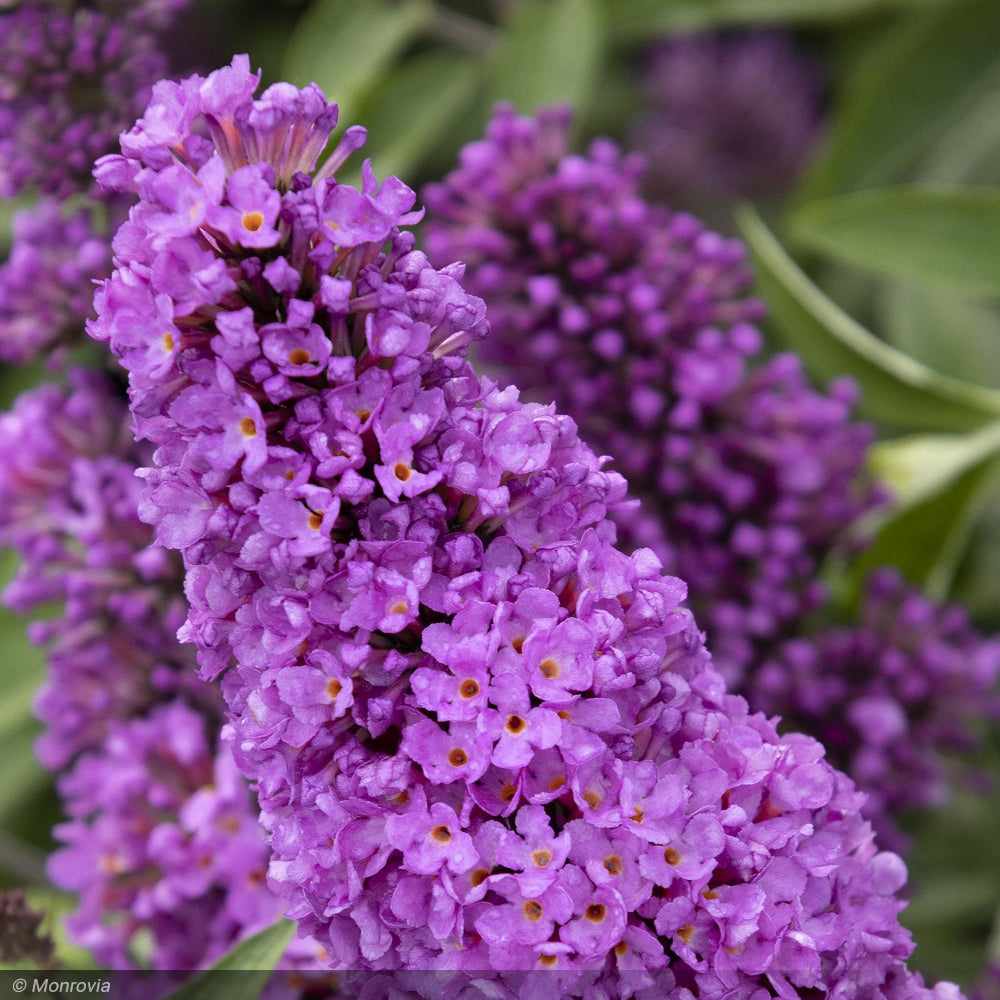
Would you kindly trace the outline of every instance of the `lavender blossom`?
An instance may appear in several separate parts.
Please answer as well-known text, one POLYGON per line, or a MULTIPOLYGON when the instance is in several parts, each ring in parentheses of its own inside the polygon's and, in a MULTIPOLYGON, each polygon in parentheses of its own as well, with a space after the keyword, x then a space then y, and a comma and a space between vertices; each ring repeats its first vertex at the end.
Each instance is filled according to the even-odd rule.
POLYGON ((789 640, 751 676, 747 696, 761 710, 782 715, 793 727, 806 729, 822 740, 832 761, 849 772, 868 793, 865 811, 879 832, 880 840, 900 850, 908 841, 898 830, 897 820, 907 809, 938 807, 948 800, 949 778, 975 776, 960 761, 979 746, 974 723, 997 718, 1000 705, 994 689, 1000 672, 1000 636, 984 640, 971 626, 961 606, 937 606, 902 581, 896 572, 883 568, 868 579, 857 624, 832 629, 807 638, 789 640))
POLYGON ((755 31, 734 33, 672 36, 652 49, 644 76, 645 108, 630 126, 630 144, 648 157, 647 193, 671 204, 700 208, 721 200, 778 198, 791 190, 816 145, 821 128, 822 75, 817 62, 808 57, 786 33, 755 31))
POLYGON ((337 183, 333 173, 362 138, 349 129, 319 170, 314 169, 337 115, 318 89, 276 84, 254 100, 258 79, 240 56, 226 70, 157 87, 145 116, 97 171, 105 185, 137 191, 141 201, 115 240, 117 270, 99 293, 93 335, 109 343, 129 373, 136 431, 157 446, 143 510, 163 544, 183 552, 190 612, 181 635, 196 644, 203 677, 222 679, 239 766, 258 785, 263 823, 271 834, 270 880, 304 930, 322 940, 335 967, 453 970, 471 988, 470 970, 554 970, 564 995, 628 996, 654 986, 660 996, 759 996, 762 987, 791 998, 803 987, 858 997, 930 995, 904 965, 912 944, 896 918, 905 869, 898 856, 877 851, 851 782, 825 764, 819 744, 798 735, 779 740, 770 724, 727 693, 682 602, 685 590, 645 548, 628 556, 617 550, 607 511, 620 505, 626 486, 577 437, 572 420, 478 377, 461 355, 487 332, 482 303, 460 286, 461 266, 434 270, 399 226, 414 222, 413 193, 394 177, 378 184, 366 162, 362 191, 337 183))
MULTIPOLYGON (((61 613, 30 627, 33 639, 48 646, 48 679, 36 698, 36 711, 47 726, 37 748, 44 765, 62 773, 57 784, 70 821, 54 830, 63 845, 50 860, 50 876, 61 889, 80 893, 80 906, 67 922, 77 941, 112 968, 131 968, 139 932, 151 936, 154 968, 191 969, 217 958, 240 937, 263 927, 279 916, 278 902, 265 886, 266 847, 252 797, 220 735, 222 705, 217 691, 194 676, 193 652, 174 637, 184 613, 179 568, 173 555, 152 544, 151 530, 138 520, 137 450, 125 428, 127 409, 116 388, 99 373, 72 369, 68 389, 47 385, 21 395, 11 412, 0 415, 0 540, 16 549, 24 561, 4 596, 10 606, 25 614, 56 601, 61 613)), ((311 957, 307 942, 291 954, 299 964, 311 957)))
POLYGON ((29 185, 61 198, 88 185, 94 159, 113 148, 118 133, 145 105, 151 84, 164 73, 165 60, 157 50, 157 33, 167 26, 174 12, 188 0, 96 0, 86 3, 75 0, 24 0, 0 15, 0 196, 10 197, 29 185))
POLYGON ((486 300, 495 334, 484 346, 482 357, 506 378, 544 400, 552 399, 578 421, 583 435, 600 453, 612 455, 643 507, 618 516, 626 545, 652 545, 666 567, 689 582, 692 608, 707 629, 716 665, 736 689, 770 645, 825 600, 817 568, 853 522, 880 499, 876 491, 858 482, 870 431, 848 420, 856 391, 846 380, 832 383, 826 396, 811 390, 796 358, 786 354, 762 363, 760 333, 751 323, 763 315, 762 303, 745 295, 751 278, 742 244, 707 231, 694 218, 643 202, 638 192, 643 167, 635 156, 623 157, 609 140, 596 140, 586 156, 567 155, 569 112, 553 109, 532 120, 501 106, 482 141, 468 145, 448 179, 426 189, 428 254, 439 264, 459 259, 466 261, 466 286, 486 300))

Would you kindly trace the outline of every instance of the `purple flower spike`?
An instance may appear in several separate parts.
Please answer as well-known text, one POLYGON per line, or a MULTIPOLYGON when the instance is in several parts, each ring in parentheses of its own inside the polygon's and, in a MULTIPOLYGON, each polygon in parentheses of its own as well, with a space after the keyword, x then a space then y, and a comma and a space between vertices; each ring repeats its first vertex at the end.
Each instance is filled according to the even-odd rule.
POLYGON ((425 234, 429 255, 440 265, 460 258, 466 265, 465 285, 487 301, 494 335, 483 345, 482 356, 504 376, 537 398, 551 400, 577 420, 582 434, 601 454, 611 454, 643 505, 615 514, 628 546, 653 546, 667 569, 689 582, 691 605, 708 632, 715 662, 737 690, 771 643, 824 600, 817 567, 849 525, 880 498, 857 482, 870 432, 848 420, 855 393, 847 382, 833 383, 825 396, 812 390, 792 355, 760 364, 761 334, 751 323, 763 314, 763 304, 744 295, 751 278, 742 244, 707 231, 694 218, 643 202, 638 191, 642 164, 601 139, 584 156, 568 155, 569 114, 553 109, 532 120, 500 107, 483 140, 467 145, 453 174, 424 191, 430 215, 425 234))
MULTIPOLYGON (((747 997, 809 989, 844 997, 929 996, 904 963, 913 945, 896 920, 902 861, 876 850, 852 783, 825 763, 820 745, 802 736, 778 739, 772 725, 725 691, 684 601, 684 583, 663 575, 652 552, 620 553, 608 512, 621 506, 626 483, 578 439, 573 420, 476 375, 462 352, 488 332, 482 303, 462 289, 460 266, 435 270, 397 225, 415 220, 412 193, 396 180, 343 190, 325 168, 307 177, 325 103, 313 89, 254 100, 245 59, 214 75, 163 87, 104 174, 115 184, 133 184, 141 200, 115 242, 117 270, 99 292, 93 335, 109 342, 131 374, 134 425, 156 448, 143 508, 161 540, 183 552, 190 612, 180 634, 197 646, 202 676, 221 679, 238 764, 259 790, 262 825, 271 833, 269 879, 304 932, 323 942, 332 967, 401 971, 400 990, 416 989, 409 970, 438 970, 437 995, 458 996, 493 977, 497 995, 540 996, 541 972, 567 996, 747 997), (169 219, 174 163, 194 173, 254 167, 280 197, 279 242, 260 254, 232 242, 212 223, 212 209, 228 205, 226 183, 191 234, 169 219), (330 346, 321 371, 276 360, 263 346, 272 323, 297 332, 319 327, 330 346), (251 141, 264 120, 270 135, 292 134, 305 109, 309 149, 290 185, 283 182, 290 146, 251 141), (178 352, 155 378, 151 352, 164 331, 153 315, 163 302, 178 352), (247 440, 243 458, 227 448, 241 433, 247 440)), ((396 995, 386 979, 369 977, 364 994, 396 995)))
POLYGON ((948 798, 948 786, 956 779, 973 777, 960 761, 979 746, 981 736, 973 723, 1000 717, 1000 703, 994 691, 1000 672, 1000 637, 984 639, 973 630, 962 607, 936 605, 902 581, 894 571, 882 568, 870 576, 863 594, 858 624, 830 629, 807 640, 792 639, 753 675, 748 696, 765 711, 781 714, 790 724, 808 729, 822 739, 832 759, 851 774, 869 794, 865 809, 883 841, 901 850, 909 841, 897 828, 897 818, 908 809, 939 806, 948 798))

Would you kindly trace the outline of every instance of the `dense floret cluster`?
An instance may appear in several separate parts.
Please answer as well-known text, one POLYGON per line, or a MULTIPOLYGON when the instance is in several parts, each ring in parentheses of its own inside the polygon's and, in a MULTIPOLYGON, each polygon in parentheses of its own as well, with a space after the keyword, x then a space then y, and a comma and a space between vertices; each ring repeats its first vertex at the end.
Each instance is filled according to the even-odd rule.
POLYGON ((23 0, 0 14, 0 196, 10 197, 26 187, 34 187, 49 195, 64 196, 88 185, 94 160, 112 148, 119 132, 142 110, 153 82, 162 76, 167 64, 157 45, 157 35, 188 0, 23 0))
POLYGON ((949 784, 970 784, 968 768, 963 772, 961 758, 977 748, 983 722, 998 718, 996 684, 1000 671, 1000 636, 984 640, 971 626, 964 608, 956 605, 939 606, 928 600, 891 570, 882 569, 871 576, 862 596, 859 622, 789 641, 755 672, 748 686, 748 698, 759 709, 783 715, 787 723, 810 731, 823 742, 831 759, 850 773, 869 795, 864 810, 874 823, 882 843, 907 846, 896 825, 907 809, 939 806, 947 801, 949 784))
POLYGON ((192 969, 216 958, 242 936, 270 923, 279 915, 278 902, 264 884, 267 852, 254 801, 220 734, 223 707, 217 691, 196 678, 192 649, 180 645, 174 635, 184 616, 177 557, 152 544, 152 531, 138 520, 137 450, 128 433, 126 408, 119 391, 100 373, 72 369, 67 389, 48 385, 21 395, 12 411, 0 416, 0 541, 15 548, 24 560, 3 597, 12 608, 26 614, 57 604, 59 614, 31 626, 31 638, 47 647, 49 677, 36 698, 36 711, 47 727, 36 748, 45 766, 62 773, 58 787, 70 821, 54 830, 63 845, 50 860, 50 875, 57 886, 80 893, 80 906, 68 921, 75 938, 113 969, 134 964, 137 936, 149 936, 153 968, 192 969))
POLYGON ((868 428, 848 421, 855 390, 845 381, 833 383, 826 396, 811 389, 796 358, 786 355, 760 363, 761 335, 751 322, 762 315, 762 304, 744 295, 751 278, 742 244, 705 230, 695 219, 643 201, 637 191, 643 167, 606 140, 595 141, 586 156, 568 155, 569 113, 557 109, 526 119, 501 106, 482 140, 464 147, 459 165, 443 183, 427 186, 426 246, 437 264, 462 259, 467 265, 465 284, 488 303, 493 331, 482 356, 519 387, 555 403, 578 421, 583 437, 625 474, 643 507, 619 517, 627 545, 652 545, 667 569, 689 582, 692 607, 708 633, 713 657, 731 685, 738 686, 771 643, 824 600, 817 566, 856 518, 878 500, 875 492, 856 484, 869 438, 868 428))
POLYGON ((572 420, 479 377, 461 355, 487 332, 482 303, 462 289, 460 265, 435 270, 398 227, 414 221, 413 193, 394 177, 378 185, 367 163, 361 191, 338 183, 333 174, 363 136, 349 129, 319 170, 314 167, 337 117, 318 89, 276 84, 254 99, 259 80, 240 57, 223 71, 157 87, 147 113, 97 171, 105 185, 137 192, 141 201, 115 240, 116 272, 99 292, 92 334, 108 342, 129 372, 135 428, 157 448, 142 509, 163 544, 183 552, 190 612, 181 635, 196 644, 204 678, 222 677, 239 765, 256 783, 272 852, 269 877, 303 930, 318 935, 336 966, 395 969, 499 970, 591 970, 588 978, 551 979, 567 994, 623 996, 648 987, 667 997, 797 996, 810 987, 844 997, 919 996, 928 991, 904 969, 911 943, 896 917, 905 869, 896 855, 877 852, 851 782, 825 764, 819 744, 798 735, 779 740, 770 724, 727 693, 682 602, 686 590, 647 549, 620 553, 607 512, 620 506, 626 484, 578 440, 572 420))
POLYGON ((725 199, 778 197, 790 191, 815 147, 821 131, 823 81, 820 67, 787 34, 771 31, 748 31, 711 34, 677 35, 652 47, 643 79, 645 107, 630 125, 630 144, 647 156, 649 167, 644 184, 647 193, 672 204, 699 209, 725 199))

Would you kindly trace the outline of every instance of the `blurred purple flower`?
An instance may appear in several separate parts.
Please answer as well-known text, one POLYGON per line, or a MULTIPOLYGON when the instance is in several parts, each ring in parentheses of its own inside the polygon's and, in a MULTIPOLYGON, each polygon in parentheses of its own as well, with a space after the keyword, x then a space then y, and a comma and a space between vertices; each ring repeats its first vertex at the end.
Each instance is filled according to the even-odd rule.
POLYGON ((118 134, 145 105, 151 84, 163 74, 167 63, 157 48, 157 33, 167 27, 176 11, 186 5, 187 0, 95 0, 86 4, 73 0, 24 0, 0 15, 0 196, 9 197, 28 186, 61 198, 89 185, 93 160, 112 149, 118 134))
POLYGON ((594 143, 585 157, 567 154, 568 116, 559 110, 524 119, 501 107, 483 140, 469 145, 445 182, 427 187, 426 244, 434 261, 466 261, 466 285, 486 299, 494 332, 481 351, 500 373, 541 398, 554 399, 580 422, 581 433, 624 472, 643 507, 616 513, 626 543, 652 545, 668 569, 688 581, 690 605, 707 630, 714 660, 734 691, 747 695, 753 708, 789 716, 795 725, 830 743, 834 758, 872 798, 866 809, 890 844, 906 844, 895 825, 903 808, 941 801, 949 749, 976 745, 975 723, 990 713, 983 696, 997 678, 996 646, 955 625, 958 611, 938 611, 914 595, 897 601, 920 620, 916 637, 892 624, 885 578, 873 586, 865 620, 854 630, 782 643, 809 625, 809 614, 827 603, 819 569, 831 553, 850 551, 860 517, 885 499, 862 475, 870 431, 849 419, 856 390, 845 380, 833 382, 826 396, 810 388, 796 356, 760 359, 761 336, 748 320, 760 315, 759 304, 742 296, 749 277, 740 243, 711 234, 689 217, 649 205, 637 193, 641 169, 606 141, 594 143))
POLYGON ((647 105, 629 126, 629 143, 647 157, 646 193, 669 204, 699 209, 739 198, 768 199, 783 196, 791 190, 815 147, 821 131, 823 76, 818 61, 801 50, 789 35, 770 31, 673 36, 652 48, 642 83, 647 105))
POLYGON ((126 217, 121 199, 111 198, 103 205, 92 204, 67 214, 55 199, 44 199, 32 207, 19 211, 13 219, 11 255, 0 267, 0 359, 20 365, 43 357, 50 368, 59 364, 65 348, 81 341, 86 319, 92 315, 93 281, 106 277, 111 270, 110 232, 126 217))
POLYGON ((1000 716, 996 685, 1000 672, 1000 637, 984 639, 975 632, 961 606, 937 606, 887 568, 872 574, 862 595, 859 622, 786 643, 750 676, 746 696, 761 710, 782 715, 787 724, 813 733, 824 743, 832 760, 849 772, 869 796, 865 809, 884 842, 900 850, 908 841, 898 830, 897 820, 907 809, 939 807, 948 800, 949 779, 976 777, 961 761, 979 746, 983 722, 1000 716))
MULTIPOLYGON (((57 827, 54 836, 64 844, 50 860, 50 875, 59 888, 80 893, 80 904, 68 923, 75 939, 112 968, 130 968, 137 960, 134 948, 139 933, 151 935, 150 964, 161 969, 190 969, 213 961, 239 938, 262 928, 279 916, 279 903, 264 883, 268 853, 252 795, 220 737, 222 703, 217 691, 196 678, 192 652, 174 637, 184 613, 180 568, 174 556, 153 543, 151 530, 137 519, 139 450, 127 431, 127 410, 117 386, 98 372, 72 369, 67 389, 48 384, 21 394, 11 411, 0 416, 0 540, 16 550, 23 560, 3 599, 24 615, 57 604, 60 612, 30 626, 30 636, 47 648, 48 678, 36 697, 36 711, 47 727, 36 748, 44 765, 61 773, 57 785, 70 821, 57 827)), ((316 957, 302 942, 290 954, 297 965, 316 957)))

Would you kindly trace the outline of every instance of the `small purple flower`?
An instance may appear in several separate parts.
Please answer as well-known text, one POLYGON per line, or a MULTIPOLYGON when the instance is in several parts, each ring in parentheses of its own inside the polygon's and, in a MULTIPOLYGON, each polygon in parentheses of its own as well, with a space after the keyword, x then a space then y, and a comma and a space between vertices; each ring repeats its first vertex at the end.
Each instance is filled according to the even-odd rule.
POLYGON ((402 867, 418 875, 433 875, 445 867, 454 874, 462 874, 474 867, 478 860, 471 837, 461 830, 458 818, 453 809, 441 802, 436 802, 429 806, 401 815, 390 816, 386 823, 386 836, 389 843, 403 853, 402 867))

